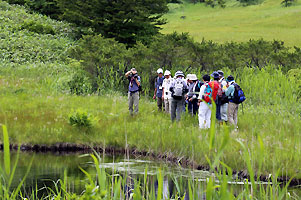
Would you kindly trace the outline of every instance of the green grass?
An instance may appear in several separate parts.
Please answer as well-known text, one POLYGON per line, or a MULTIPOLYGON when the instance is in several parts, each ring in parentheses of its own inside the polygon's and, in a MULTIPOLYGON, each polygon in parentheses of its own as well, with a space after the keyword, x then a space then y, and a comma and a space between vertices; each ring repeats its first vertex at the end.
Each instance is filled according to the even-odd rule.
POLYGON ((203 38, 216 42, 223 43, 232 41, 241 42, 247 41, 250 39, 257 39, 262 38, 269 41, 276 40, 283 40, 287 46, 301 46, 301 40, 298 36, 301 32, 300 21, 298 20, 301 16, 301 2, 299 2, 295 5, 287 8, 281 6, 281 0, 265 0, 262 4, 244 7, 239 5, 236 1, 231 1, 228 3, 226 8, 212 8, 203 4, 197 4, 185 3, 181 5, 177 5, 171 4, 169 13, 168 13, 163 17, 167 19, 167 24, 163 26, 162 33, 171 33, 175 31, 180 32, 188 32, 197 41, 202 41, 203 38), (186 19, 181 19, 181 16, 186 16, 186 19))
POLYGON ((64 63, 67 57, 67 50, 74 42, 72 33, 73 29, 69 24, 53 20, 42 15, 31 13, 22 7, 17 5, 10 5, 6 2, 0 0, 0 59, 2 64, 13 65, 31 63, 64 63), (22 29, 22 26, 29 21, 37 23, 50 27, 55 31, 55 35, 37 33, 26 29, 22 29))
MULTIPOLYGON (((215 132, 203 131, 198 129, 197 119, 186 115, 179 124, 172 124, 169 116, 156 111, 156 104, 143 96, 140 102, 140 115, 131 118, 128 111, 126 96, 119 93, 104 94, 100 96, 76 96, 57 92, 55 86, 56 76, 48 77, 46 71, 51 71, 51 67, 46 68, 43 74, 42 68, 19 67, 13 76, 9 74, 10 69, 2 70, 0 92, 0 103, 1 107, 0 122, 7 124, 10 134, 11 143, 52 144, 59 142, 65 142, 104 146, 125 147, 127 143, 131 148, 180 157, 184 156, 202 165, 208 165, 205 155, 212 161, 223 142, 224 130, 217 126, 215 132), (99 119, 91 128, 78 127, 69 125, 69 115, 79 108, 99 119), (211 135, 215 133, 215 141, 210 140, 211 135), (41 74, 35 79, 31 78, 35 74, 41 74)), ((233 169, 239 170, 248 169, 241 154, 242 148, 237 140, 242 141, 250 153, 252 166, 255 170, 259 170, 259 160, 263 160, 262 173, 269 174, 281 169, 280 175, 296 176, 300 178, 299 165, 301 156, 300 147, 300 119, 298 115, 300 111, 300 105, 294 92, 296 88, 291 86, 292 82, 279 70, 274 70, 267 68, 260 70, 245 69, 239 72, 240 76, 239 81, 248 98, 244 106, 244 113, 239 109, 239 132, 230 132, 230 139, 223 151, 221 160, 233 169), (264 146, 264 151, 259 151, 258 137, 262 139, 264 146)))

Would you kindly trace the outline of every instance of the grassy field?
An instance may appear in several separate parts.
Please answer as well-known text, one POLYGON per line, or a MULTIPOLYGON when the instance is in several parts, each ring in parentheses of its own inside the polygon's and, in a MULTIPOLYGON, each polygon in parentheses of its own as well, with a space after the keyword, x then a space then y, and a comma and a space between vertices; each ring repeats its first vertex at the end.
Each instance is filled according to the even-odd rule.
MULTIPOLYGON (((0 62, 0 123, 7 125, 10 141, 14 144, 44 144, 48 145, 64 142, 97 146, 129 147, 144 151, 180 158, 184 157, 201 165, 211 166, 211 170, 223 164, 234 170, 247 170, 250 175, 254 185, 254 174, 260 174, 301 178, 300 167, 301 150, 300 95, 300 68, 290 72, 294 75, 285 74, 275 66, 267 66, 261 69, 249 68, 245 67, 232 72, 228 68, 223 69, 226 75, 233 74, 237 79, 247 96, 247 100, 244 106, 244 112, 239 108, 239 132, 232 131, 228 126, 222 127, 214 123, 211 130, 199 130, 197 118, 188 115, 184 115, 181 122, 172 124, 169 115, 157 112, 156 103, 147 97, 142 97, 140 103, 140 113, 133 118, 128 113, 126 93, 121 93, 104 90, 101 95, 76 96, 69 93, 68 83, 72 80, 78 64, 69 61, 67 51, 75 42, 72 36, 72 28, 66 23, 58 22, 37 14, 31 14, 20 6, 12 6, 0 0, 0 62), (73 126, 69 124, 70 115, 79 110, 83 111, 92 116, 92 126, 88 128, 73 126), (45 25, 50 25, 56 34, 35 33, 22 28, 23 23, 25 19, 45 25)), ((267 199, 276 196, 281 199, 276 183, 271 190, 271 195, 264 192, 260 193, 267 199)), ((208 181, 207 193, 216 194, 214 188, 220 187, 213 183, 213 179, 208 181)), ((240 199, 246 199, 252 194, 246 185, 246 191, 240 199)), ((222 187, 221 191, 226 190, 228 180, 224 180, 222 187)), ((4 137, 0 133, 0 142, 4 143, 4 137)), ((7 199, 11 199, 8 193, 4 191, 7 199)), ((209 12, 214 10, 200 6, 209 12)), ((220 11, 225 12, 229 9, 239 9, 235 7, 220 11)), ((1 196, 5 187, 0 187, 1 196)), ((241 9, 259 8, 255 6, 241 9)), ((183 9, 190 6, 185 4, 183 9)), ((216 195, 216 199, 222 198, 216 195)))
POLYGON ((200 41, 204 38, 207 40, 211 40, 222 43, 233 41, 239 42, 262 38, 266 40, 283 40, 287 46, 301 46, 301 38, 299 36, 301 32, 300 20, 301 16, 301 3, 300 1, 293 6, 288 8, 282 7, 281 2, 283 0, 265 0, 262 4, 244 7, 235 1, 230 0, 227 4, 227 7, 223 9, 219 7, 212 8, 203 4, 193 4, 189 3, 179 4, 170 4, 170 12, 164 16, 167 20, 167 24, 163 26, 162 33, 171 33, 175 31, 180 32, 189 32, 190 35, 194 37, 196 41, 200 41), (180 17, 185 15, 185 20, 180 17))
POLYGON ((242 148, 238 140, 242 142, 250 152, 253 168, 259 170, 258 161, 265 160, 262 169, 264 174, 273 173, 280 169, 280 174, 300 177, 299 166, 301 155, 300 148, 300 119, 298 115, 300 108, 294 90, 290 86, 291 82, 282 72, 277 70, 273 73, 267 69, 255 70, 246 69, 239 74, 242 80, 240 84, 245 91, 248 99, 244 107, 244 113, 239 109, 239 132, 231 132, 230 137, 226 136, 223 128, 216 126, 215 139, 213 146, 211 145, 212 133, 208 131, 202 131, 198 129, 197 118, 186 115, 179 124, 172 124, 169 116, 156 111, 156 104, 143 96, 141 100, 139 115, 131 118, 128 112, 126 96, 118 93, 105 94, 101 96, 77 96, 64 94, 56 91, 55 83, 61 74, 55 74, 49 77, 46 72, 51 72, 51 66, 37 68, 21 67, 14 70, 14 75, 10 75, 11 69, 1 70, 0 89, 0 103, 1 107, 0 118, 1 123, 7 124, 12 143, 46 144, 50 145, 60 142, 105 146, 125 147, 127 143, 131 148, 180 157, 184 156, 202 165, 208 165, 206 158, 213 159, 219 151, 221 145, 226 139, 227 143, 221 159, 233 169, 244 170, 247 166, 241 154, 242 148), (94 125, 89 129, 72 126, 68 123, 70 114, 79 109, 85 111, 95 117, 94 125), (264 150, 260 150, 260 140, 263 140, 264 150), (270 85, 277 87, 277 91, 268 86, 270 85))
MULTIPOLYGON (((239 132, 231 132, 230 139, 225 138, 224 130, 217 126, 216 132, 202 131, 198 129, 197 119, 187 115, 180 124, 171 124, 170 116, 157 112, 155 103, 144 96, 141 101, 141 111, 137 117, 130 118, 127 108, 126 94, 116 93, 106 91, 100 96, 77 96, 69 94, 66 86, 70 81, 77 65, 66 61, 66 56, 68 49, 74 42, 72 38, 72 31, 67 24, 55 21, 40 15, 27 13, 22 7, 9 5, 0 0, 0 11, 4 20, 0 21, 0 27, 4 30, 2 34, 5 39, 1 41, 0 45, 6 47, 1 55, 0 72, 0 123, 7 125, 12 143, 49 144, 60 142, 65 142, 107 146, 125 147, 126 143, 132 148, 163 154, 169 154, 180 157, 184 156, 202 165, 209 165, 205 155, 210 159, 214 158, 224 140, 227 139, 227 146, 223 151, 222 160, 232 168, 237 170, 246 169, 246 164, 241 155, 242 150, 240 144, 237 140, 242 141, 250 152, 254 169, 258 169, 259 160, 263 159, 265 164, 262 168, 265 174, 275 172, 281 168, 281 175, 297 176, 301 177, 299 169, 300 157, 300 108, 298 77, 288 76, 274 66, 268 66, 260 70, 256 69, 244 68, 231 73, 229 69, 223 69, 226 74, 233 74, 244 90, 248 99, 244 107, 244 114, 239 110, 239 132), (91 129, 81 128, 69 125, 69 115, 79 109, 85 111, 89 114, 93 115, 96 119, 91 129), (22 17, 54 27, 55 35, 33 33, 26 30, 16 29, 22 25, 22 17), (31 41, 42 38, 36 52, 32 53, 31 41), (264 152, 258 150, 260 138, 264 143, 264 152), (22 44, 11 42, 11 40, 23 43, 22 44), (7 62, 13 58, 15 62, 7 62), (15 23, 11 21, 14 17, 15 23)), ((293 74, 300 74, 297 68, 293 74)))

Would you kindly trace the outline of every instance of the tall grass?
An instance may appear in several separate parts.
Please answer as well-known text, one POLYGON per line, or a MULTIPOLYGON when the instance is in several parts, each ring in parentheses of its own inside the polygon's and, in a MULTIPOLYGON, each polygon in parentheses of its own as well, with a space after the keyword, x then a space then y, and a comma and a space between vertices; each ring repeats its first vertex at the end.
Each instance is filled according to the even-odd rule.
POLYGON ((33 159, 31 161, 24 176, 16 188, 12 189, 11 190, 11 185, 14 178, 16 168, 18 163, 19 155, 19 148, 17 155, 18 155, 14 165, 11 169, 10 156, 10 151, 9 138, 6 126, 2 124, 3 133, 3 137, 4 155, 3 160, 4 158, 4 171, 0 165, 0 173, 1 171, 0 180, 0 195, 1 199, 5 200, 16 199, 18 195, 19 195, 21 191, 21 187, 22 187, 31 167, 31 166, 33 159))

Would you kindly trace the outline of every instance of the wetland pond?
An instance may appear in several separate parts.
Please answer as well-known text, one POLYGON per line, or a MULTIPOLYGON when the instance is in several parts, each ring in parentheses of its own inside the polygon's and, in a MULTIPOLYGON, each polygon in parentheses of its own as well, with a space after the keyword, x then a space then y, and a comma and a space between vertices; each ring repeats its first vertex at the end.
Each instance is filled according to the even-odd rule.
MULTIPOLYGON (((89 154, 65 154, 43 153, 35 153, 21 152, 12 185, 12 188, 16 188, 24 176, 31 160, 33 161, 30 171, 21 190, 28 195, 37 188, 39 189, 38 196, 41 197, 47 195, 46 187, 55 190, 55 184, 64 179, 65 172, 67 179, 67 191, 79 194, 85 190, 85 185, 87 182, 87 176, 79 169, 82 168, 94 177, 96 174, 95 166, 93 160, 89 154)), ((101 162, 100 166, 104 168, 107 174, 121 176, 127 179, 127 189, 124 190, 130 193, 134 188, 137 181, 143 182, 145 173, 147 173, 147 187, 152 188, 157 192, 158 184, 158 173, 162 171, 163 177, 163 197, 172 197, 178 191, 181 195, 188 194, 188 179, 192 180, 197 183, 197 193, 200 199, 206 199, 206 179, 212 175, 210 172, 206 171, 183 168, 174 164, 153 160, 146 158, 133 157, 127 158, 124 156, 117 156, 101 155, 101 162)), ((245 187, 243 182, 229 181, 234 194, 238 195, 245 187)), ((11 152, 11 165, 13 166, 17 156, 17 152, 11 152)), ((290 190, 295 196, 300 196, 300 189, 296 188, 290 188, 290 190)), ((3 168, 3 152, 0 152, 0 163, 3 168)), ((189 195, 185 195, 185 199, 189 199, 189 195)), ((267 183, 259 183, 267 185, 267 183)))

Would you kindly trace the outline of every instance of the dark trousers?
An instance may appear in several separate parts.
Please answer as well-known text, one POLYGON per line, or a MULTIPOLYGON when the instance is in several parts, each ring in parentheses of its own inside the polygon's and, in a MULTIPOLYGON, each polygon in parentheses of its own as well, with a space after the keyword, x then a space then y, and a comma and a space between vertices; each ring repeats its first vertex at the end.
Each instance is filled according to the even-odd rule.
POLYGON ((198 107, 199 109, 198 104, 198 100, 196 99, 193 100, 188 102, 188 112, 191 114, 196 115, 198 112, 198 107))
POLYGON ((218 96, 215 102, 216 104, 216 119, 220 121, 221 121, 221 111, 220 113, 221 109, 221 102, 218 98, 218 96))
POLYGON ((162 97, 157 97, 157 102, 158 110, 161 111, 162 111, 163 103, 162 97))

